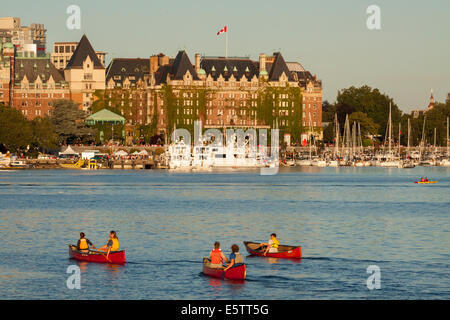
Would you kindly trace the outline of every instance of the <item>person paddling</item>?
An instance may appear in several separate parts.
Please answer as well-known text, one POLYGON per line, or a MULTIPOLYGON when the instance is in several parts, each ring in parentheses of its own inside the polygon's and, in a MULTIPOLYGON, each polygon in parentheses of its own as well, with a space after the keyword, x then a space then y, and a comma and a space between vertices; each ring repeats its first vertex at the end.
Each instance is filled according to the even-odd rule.
POLYGON ((268 253, 274 253, 278 252, 279 241, 277 240, 276 235, 277 234, 273 233, 271 235, 270 241, 269 239, 268 243, 261 243, 260 246, 266 246, 265 253, 264 251, 264 256, 268 253))
POLYGON ((237 264, 243 264, 244 262, 244 260, 242 256, 239 252, 239 246, 235 244, 233 244, 231 248, 232 252, 230 255, 230 259, 229 257, 230 262, 224 270, 225 271, 237 264))
POLYGON ((89 239, 85 238, 85 236, 84 232, 81 232, 80 234, 80 238, 77 243, 77 249, 82 252, 89 252, 89 246, 90 246, 95 249, 94 245, 92 243, 89 239))
POLYGON ((105 252, 107 252, 106 258, 108 259, 110 251, 111 252, 119 251, 119 240, 117 236, 115 231, 110 231, 109 238, 106 245, 98 249, 105 252))
POLYGON ((227 262, 229 261, 220 248, 220 242, 216 241, 214 244, 214 248, 210 253, 209 257, 211 262, 210 263, 211 268, 222 268, 223 266, 223 261, 227 262))

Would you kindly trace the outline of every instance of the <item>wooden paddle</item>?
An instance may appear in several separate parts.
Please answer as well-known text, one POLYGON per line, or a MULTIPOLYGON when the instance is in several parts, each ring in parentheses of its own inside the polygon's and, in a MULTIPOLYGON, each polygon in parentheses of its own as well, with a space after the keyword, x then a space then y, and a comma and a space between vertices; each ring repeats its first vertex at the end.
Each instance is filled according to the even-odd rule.
POLYGON ((112 263, 112 261, 100 251, 99 250, 94 247, 94 249, 96 249, 96 251, 92 250, 91 251, 99 253, 103 256, 104 256, 107 261, 111 263, 112 263))

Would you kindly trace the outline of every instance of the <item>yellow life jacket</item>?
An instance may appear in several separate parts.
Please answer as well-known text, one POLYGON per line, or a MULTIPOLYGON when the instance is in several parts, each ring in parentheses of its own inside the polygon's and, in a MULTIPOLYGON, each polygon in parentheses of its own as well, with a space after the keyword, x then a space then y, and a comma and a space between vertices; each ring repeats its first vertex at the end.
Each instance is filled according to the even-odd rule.
POLYGON ((80 239, 79 249, 81 250, 85 250, 90 248, 89 247, 86 239, 84 238, 82 239, 80 239))
POLYGON ((110 250, 113 251, 118 251, 119 249, 119 240, 116 238, 113 238, 109 240, 112 240, 112 245, 110 250))
POLYGON ((272 248, 278 248, 279 244, 279 241, 275 238, 273 238, 272 241, 272 248))

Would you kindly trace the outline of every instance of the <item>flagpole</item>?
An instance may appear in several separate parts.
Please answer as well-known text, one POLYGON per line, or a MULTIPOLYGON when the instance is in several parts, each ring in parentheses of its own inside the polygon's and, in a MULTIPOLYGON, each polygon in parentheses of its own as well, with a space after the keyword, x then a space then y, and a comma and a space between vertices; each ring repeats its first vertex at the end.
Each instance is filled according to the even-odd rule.
POLYGON ((228 26, 225 28, 227 28, 225 34, 226 32, 226 51, 225 58, 227 58, 228 54, 228 26))

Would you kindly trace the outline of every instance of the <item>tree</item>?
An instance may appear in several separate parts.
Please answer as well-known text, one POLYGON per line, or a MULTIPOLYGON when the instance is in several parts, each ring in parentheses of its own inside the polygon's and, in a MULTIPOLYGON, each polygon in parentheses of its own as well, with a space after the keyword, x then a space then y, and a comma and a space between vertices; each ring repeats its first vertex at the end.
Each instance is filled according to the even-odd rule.
POLYGON ((336 105, 334 104, 329 103, 326 99, 322 104, 322 122, 328 122, 333 123, 334 121, 336 110, 336 105))
POLYGON ((58 137, 55 132, 54 127, 50 119, 46 117, 43 118, 36 118, 31 121, 31 126, 33 134, 33 140, 32 145, 37 151, 41 151, 45 152, 57 148, 58 137))
POLYGON ((335 132, 334 123, 329 123, 325 128, 323 132, 323 142, 326 143, 334 143, 335 141, 335 132))
POLYGON ((351 126, 354 122, 355 122, 360 124, 361 130, 361 135, 364 137, 368 135, 375 135, 377 134, 379 125, 374 123, 375 122, 364 113, 362 112, 353 112, 349 117, 349 122, 351 126))
POLYGON ((86 139, 92 139, 94 135, 94 131, 85 124, 84 120, 87 115, 84 111, 79 109, 79 105, 71 100, 57 100, 53 102, 53 110, 51 120, 60 143, 66 144, 68 141, 72 141, 86 139))
POLYGON ((359 88, 353 86, 349 88, 340 90, 337 97, 336 108, 338 114, 338 118, 341 125, 343 127, 346 115, 356 112, 361 112, 366 114, 368 118, 371 118, 378 127, 377 133, 384 137, 386 130, 389 114, 389 108, 390 102, 392 107, 392 119, 393 125, 398 124, 401 118, 402 113, 398 107, 389 96, 382 94, 377 88, 373 89, 368 86, 363 86, 359 88))
POLYGON ((20 111, 6 106, 0 105, 0 144, 2 144, 10 151, 20 153, 26 151, 29 147, 32 142, 33 138, 32 129, 29 122, 23 115, 20 111))

